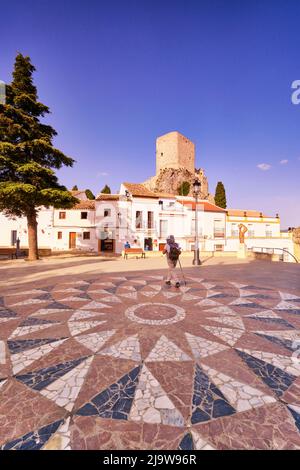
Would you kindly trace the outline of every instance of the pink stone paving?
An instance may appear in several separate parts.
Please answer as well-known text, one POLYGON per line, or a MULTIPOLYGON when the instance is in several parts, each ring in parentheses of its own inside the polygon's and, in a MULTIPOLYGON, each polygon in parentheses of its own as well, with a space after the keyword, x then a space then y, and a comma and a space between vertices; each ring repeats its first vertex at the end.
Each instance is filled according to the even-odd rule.
POLYGON ((61 279, 57 282, 20 285, 6 290, 0 299, 0 445, 2 449, 295 449, 300 449, 300 307, 300 290, 249 280, 246 275, 238 281, 220 276, 206 276, 194 269, 179 289, 166 286, 159 272, 104 274, 61 279))

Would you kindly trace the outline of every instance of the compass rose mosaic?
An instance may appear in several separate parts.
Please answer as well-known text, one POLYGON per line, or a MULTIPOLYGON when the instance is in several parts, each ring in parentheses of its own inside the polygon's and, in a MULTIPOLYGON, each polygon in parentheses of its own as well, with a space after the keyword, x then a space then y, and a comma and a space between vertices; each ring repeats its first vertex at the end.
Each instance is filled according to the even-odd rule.
POLYGON ((100 276, 96 279, 70 281, 50 286, 22 289, 18 288, 0 299, 0 445, 2 449, 280 449, 300 449, 300 351, 300 295, 257 285, 193 277, 187 278, 187 285, 178 289, 164 285, 162 276, 140 275, 100 276))

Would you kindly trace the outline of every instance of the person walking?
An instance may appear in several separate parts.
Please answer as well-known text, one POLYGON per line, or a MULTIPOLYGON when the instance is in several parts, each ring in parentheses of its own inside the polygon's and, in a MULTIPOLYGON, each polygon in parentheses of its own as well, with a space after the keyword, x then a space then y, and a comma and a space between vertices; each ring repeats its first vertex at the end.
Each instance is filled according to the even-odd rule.
POLYGON ((173 235, 171 235, 166 239, 166 244, 163 251, 163 254, 166 254, 167 258, 168 267, 168 271, 166 280, 166 284, 170 286, 171 284, 172 279, 173 279, 175 283, 175 287, 179 288, 180 287, 180 283, 175 270, 179 256, 181 252, 179 245, 175 242, 175 239, 173 235))

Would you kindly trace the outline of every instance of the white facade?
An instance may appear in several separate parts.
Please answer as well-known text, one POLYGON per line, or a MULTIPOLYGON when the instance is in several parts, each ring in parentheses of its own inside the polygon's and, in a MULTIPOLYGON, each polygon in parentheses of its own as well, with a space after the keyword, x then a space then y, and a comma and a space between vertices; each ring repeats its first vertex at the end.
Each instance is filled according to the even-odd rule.
MULTIPOLYGON (((127 240, 131 245, 136 239, 139 246, 148 251, 157 252, 163 248, 167 236, 173 234, 183 250, 188 252, 194 249, 195 229, 195 203, 192 198, 166 195, 140 191, 141 185, 122 184, 118 195, 100 195, 95 201, 83 200, 72 210, 40 209, 38 219, 38 239, 40 248, 49 248, 53 251, 66 251, 71 250, 100 253, 104 252, 120 254, 127 240), (135 189, 130 191, 131 186, 135 189)), ((279 255, 283 249, 295 254, 291 234, 280 232, 280 217, 267 217, 260 213, 224 210, 206 201, 199 201, 197 207, 200 251, 210 254, 235 254, 239 247, 238 226, 241 222, 249 228, 244 240, 247 248, 254 251, 273 250, 279 255)), ((0 248, 13 247, 17 238, 19 238, 21 247, 27 247, 27 221, 23 218, 9 219, 0 213, 0 248)), ((285 253, 284 261, 293 261, 293 257, 285 253)))

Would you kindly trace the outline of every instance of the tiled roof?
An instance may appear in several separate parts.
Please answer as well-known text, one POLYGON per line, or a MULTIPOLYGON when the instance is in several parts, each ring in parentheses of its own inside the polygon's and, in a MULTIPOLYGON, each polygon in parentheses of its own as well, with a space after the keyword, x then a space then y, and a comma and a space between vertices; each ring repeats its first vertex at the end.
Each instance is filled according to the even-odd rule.
MULTIPOLYGON (((226 210, 211 203, 205 200, 199 200, 198 203, 198 210, 203 210, 207 212, 226 212, 226 210)), ((189 207, 193 210, 195 210, 196 206, 196 202, 194 201, 182 200, 178 199, 178 202, 185 206, 189 207)))
POLYGON ((159 198, 165 198, 172 199, 176 199, 177 196, 173 194, 158 192, 154 194, 156 194, 159 198))
POLYGON ((95 200, 82 200, 82 201, 74 206, 73 209, 78 210, 86 209, 89 210, 95 210, 95 200))
POLYGON ((265 217, 269 217, 271 216, 267 216, 261 212, 253 210, 241 210, 231 209, 227 209, 227 214, 230 216, 245 217, 260 217, 260 216, 265 217))
POLYGON ((85 193, 85 190, 72 190, 68 192, 71 192, 72 195, 76 197, 76 196, 80 194, 85 193))
POLYGON ((123 183, 123 184, 128 191, 132 194, 132 196, 140 197, 153 198, 159 198, 160 196, 146 188, 143 184, 137 183, 123 183))
POLYGON ((119 194, 110 194, 100 193, 96 198, 97 201, 112 201, 121 199, 119 194))

